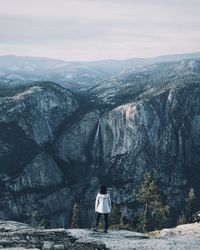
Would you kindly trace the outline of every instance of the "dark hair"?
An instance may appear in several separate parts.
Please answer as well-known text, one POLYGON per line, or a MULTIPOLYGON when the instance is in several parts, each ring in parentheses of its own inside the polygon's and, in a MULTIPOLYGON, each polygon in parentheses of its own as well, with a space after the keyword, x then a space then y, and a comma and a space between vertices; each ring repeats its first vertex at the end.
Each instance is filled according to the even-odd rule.
POLYGON ((99 189, 100 194, 107 194, 107 187, 105 185, 101 185, 99 189))

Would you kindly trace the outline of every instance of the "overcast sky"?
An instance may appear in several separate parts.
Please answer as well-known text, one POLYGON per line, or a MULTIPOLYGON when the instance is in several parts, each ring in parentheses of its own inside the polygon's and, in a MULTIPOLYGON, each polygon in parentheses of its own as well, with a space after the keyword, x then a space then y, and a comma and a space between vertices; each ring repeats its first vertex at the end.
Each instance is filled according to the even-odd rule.
POLYGON ((59 58, 67 60, 93 60, 110 58, 119 59, 134 57, 148 57, 166 54, 182 53, 200 51, 200 0, 0 0, 0 55, 7 54, 41 56, 59 58))

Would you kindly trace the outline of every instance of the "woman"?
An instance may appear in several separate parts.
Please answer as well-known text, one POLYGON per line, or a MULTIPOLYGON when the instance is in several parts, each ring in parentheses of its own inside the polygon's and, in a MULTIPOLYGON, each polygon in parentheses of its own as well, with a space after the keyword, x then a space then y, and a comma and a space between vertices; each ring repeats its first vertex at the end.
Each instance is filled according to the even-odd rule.
POLYGON ((108 215, 111 211, 111 203, 110 196, 107 192, 107 189, 105 185, 101 185, 99 191, 99 192, 96 197, 95 208, 96 213, 97 211, 96 224, 95 231, 97 231, 98 226, 100 218, 102 214, 104 215, 105 227, 105 228, 104 232, 107 233, 108 227, 108 215))

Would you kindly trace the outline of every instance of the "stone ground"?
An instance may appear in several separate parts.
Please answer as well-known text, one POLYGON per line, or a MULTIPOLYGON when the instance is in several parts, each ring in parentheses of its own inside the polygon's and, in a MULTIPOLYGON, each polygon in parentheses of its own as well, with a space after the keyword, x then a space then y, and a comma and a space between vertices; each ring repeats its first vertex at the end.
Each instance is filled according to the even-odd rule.
POLYGON ((44 250, 87 250, 105 250, 107 249, 103 243, 97 243, 93 240, 85 242, 78 241, 75 237, 72 236, 68 230, 60 228, 61 229, 50 229, 34 228, 30 226, 25 224, 12 221, 0 221, 0 248, 3 248, 9 250, 39 249, 44 250))
POLYGON ((101 231, 95 232, 89 229, 55 229, 45 230, 32 228, 25 224, 14 222, 4 222, 0 221, 0 244, 4 249, 11 250, 25 250, 29 249, 36 250, 40 249, 45 250, 66 250, 64 249, 77 250, 98 250, 102 249, 119 250, 200 250, 200 223, 181 225, 175 228, 152 232, 148 236, 140 233, 122 230, 117 231, 111 230, 106 234, 101 231))
POLYGON ((110 231, 107 235, 102 232, 93 232, 92 230, 80 229, 73 229, 69 230, 73 236, 78 238, 80 241, 84 241, 91 240, 98 241, 105 244, 109 249, 118 250, 200 250, 200 223, 190 224, 182 225, 172 229, 164 229, 159 232, 156 232, 148 237, 143 234, 127 231, 122 230, 118 231, 110 231))

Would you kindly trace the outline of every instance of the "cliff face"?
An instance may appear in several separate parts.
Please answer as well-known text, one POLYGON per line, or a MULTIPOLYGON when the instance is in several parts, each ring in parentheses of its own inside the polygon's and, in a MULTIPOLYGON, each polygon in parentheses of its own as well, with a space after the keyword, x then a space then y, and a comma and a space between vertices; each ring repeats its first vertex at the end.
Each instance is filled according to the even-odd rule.
POLYGON ((104 114, 100 120, 94 144, 95 149, 93 158, 98 159, 96 167, 98 172, 100 165, 103 170, 99 171, 99 177, 102 181, 108 178, 108 182, 115 187, 112 195, 114 201, 127 204, 135 201, 135 192, 145 171, 152 171, 160 183, 161 188, 165 194, 171 207, 175 209, 179 210, 185 199, 186 192, 188 192, 189 187, 193 187, 199 196, 199 166, 199 120, 200 110, 198 106, 200 95, 200 90, 198 85, 188 85, 190 86, 175 87, 157 94, 148 99, 120 106, 104 114))
MULTIPOLYGON (((179 214, 189 189, 193 188, 197 197, 197 203, 200 203, 200 173, 199 169, 200 155, 199 147, 200 143, 200 77, 196 71, 198 63, 194 63, 190 71, 182 77, 176 71, 165 77, 167 83, 165 87, 162 81, 164 73, 159 73, 150 87, 140 85, 137 98, 132 98, 124 104, 118 96, 119 92, 112 92, 112 102, 116 105, 106 107, 99 104, 89 103, 86 97, 80 97, 53 83, 38 83, 12 91, 12 94, 0 98, 0 184, 2 192, 0 200, 0 218, 5 219, 16 219, 28 222, 31 218, 31 214, 37 210, 42 218, 47 218, 53 226, 70 226, 72 210, 74 203, 79 202, 79 220, 80 226, 91 226, 94 218, 94 201, 98 186, 102 182, 108 185, 113 202, 120 204, 123 215, 129 218, 135 213, 137 209, 135 193, 146 169, 153 172, 160 185, 175 216, 179 214), (155 84, 159 81, 163 84, 155 84)), ((188 65, 183 64, 178 67, 178 72, 188 65)), ((135 81, 129 80, 134 92, 135 81)), ((127 94, 127 85, 123 85, 125 92, 119 94, 127 94)), ((110 91, 104 93, 109 100, 110 91)), ((139 74, 132 73, 131 80, 139 74)), ((145 75, 142 79, 146 77, 146 71, 140 75, 145 75)), ((155 76, 155 67, 152 68, 155 76)), ((165 73, 169 72, 168 67, 165 73)), ((151 69, 148 74, 152 74, 151 69)))
POLYGON ((18 218, 22 220, 31 220, 31 212, 38 210, 44 217, 46 216, 50 219, 50 214, 58 214, 53 225, 57 223, 64 224, 63 217, 61 216, 64 212, 66 217, 69 221, 71 205, 73 198, 71 191, 65 184, 65 180, 63 172, 58 163, 54 160, 54 155, 51 151, 51 144, 53 145, 59 126, 66 122, 79 107, 79 103, 76 97, 68 91, 54 84, 48 83, 47 85, 43 84, 35 84, 29 88, 17 90, 12 96, 1 98, 0 113, 0 128, 1 132, 0 137, 0 159, 1 163, 0 167, 1 171, 0 175, 2 192, 1 201, 1 217, 6 219, 13 218, 18 218), (70 206, 70 209, 65 213, 64 210, 70 206))
POLYGON ((90 140, 94 133, 95 133, 100 114, 98 110, 94 111, 93 111, 86 113, 82 119, 74 124, 69 128, 63 131, 61 135, 57 138, 56 143, 56 149, 58 157, 66 162, 75 161, 82 163, 86 162, 88 154, 90 154, 89 150, 91 141, 90 140))
POLYGON ((53 134, 55 129, 67 115, 68 117, 78 108, 78 104, 71 93, 55 85, 52 89, 50 82, 48 88, 40 86, 36 84, 24 90, 20 91, 12 96, 1 98, 0 113, 0 122, 3 123, 13 122, 17 124, 25 133, 29 138, 34 140, 38 144, 44 143, 53 138, 53 134), (56 92, 59 91, 59 94, 56 92))

